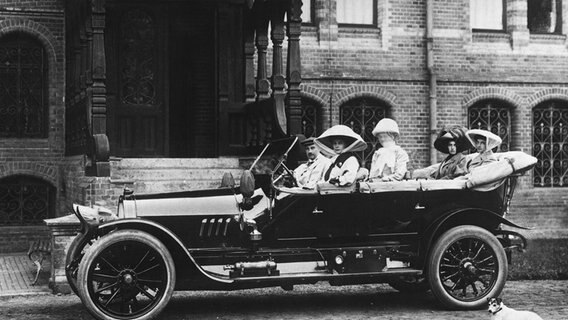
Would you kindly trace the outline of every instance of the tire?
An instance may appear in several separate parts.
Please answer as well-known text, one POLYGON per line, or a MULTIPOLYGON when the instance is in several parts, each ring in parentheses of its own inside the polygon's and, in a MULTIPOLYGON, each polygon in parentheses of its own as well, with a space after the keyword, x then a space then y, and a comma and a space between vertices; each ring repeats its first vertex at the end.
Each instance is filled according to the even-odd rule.
POLYGON ((75 294, 79 297, 79 293, 77 287, 77 276, 79 265, 85 253, 90 247, 96 239, 91 239, 85 243, 82 247, 79 248, 80 237, 76 236, 71 243, 68 249, 66 254, 65 267, 65 273, 67 281, 70 287, 75 294), (72 261, 73 257, 76 257, 77 261, 76 262, 72 261))
POLYGON ((78 263, 72 265, 74 266, 70 266, 72 257, 74 257, 78 248, 80 237, 76 236, 69 246, 66 256, 65 265, 66 263, 65 273, 67 281, 70 287, 75 294, 79 296, 77 285, 77 279, 78 263))
POLYGON ((430 290, 429 284, 428 280, 424 277, 414 276, 399 276, 401 277, 390 279, 388 282, 389 285, 396 290, 403 293, 424 293, 430 290))
POLYGON ((452 228, 440 236, 433 247, 428 260, 427 273, 432 293, 442 305, 450 309, 479 309, 486 306, 486 298, 498 296, 505 285, 508 269, 505 251, 496 237, 485 229, 469 225, 452 228))
POLYGON ((160 313, 170 300, 175 286, 175 266, 172 258, 166 247, 156 238, 148 233, 136 230, 120 230, 111 233, 96 241, 93 245, 85 254, 79 266, 77 281, 79 294, 83 303, 91 314, 98 319, 112 319, 145 320, 154 318, 160 313))

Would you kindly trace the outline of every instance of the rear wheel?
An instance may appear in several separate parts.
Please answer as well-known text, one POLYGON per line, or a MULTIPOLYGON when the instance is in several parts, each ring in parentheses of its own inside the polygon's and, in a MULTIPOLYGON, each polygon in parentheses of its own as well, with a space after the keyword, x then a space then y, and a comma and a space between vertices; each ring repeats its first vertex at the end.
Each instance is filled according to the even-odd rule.
POLYGON ((433 247, 428 261, 428 277, 432 293, 444 306, 453 309, 477 309, 486 306, 486 298, 499 295, 505 284, 507 276, 507 262, 505 252, 497 238, 485 229, 475 226, 468 225, 455 227, 442 234, 433 247))
POLYGON ((93 245, 85 254, 79 266, 77 281, 80 297, 90 313, 98 319, 151 319, 161 312, 168 302, 172 295, 175 283, 175 268, 173 260, 166 247, 156 238, 148 233, 136 230, 120 230, 111 233, 96 241, 93 245))

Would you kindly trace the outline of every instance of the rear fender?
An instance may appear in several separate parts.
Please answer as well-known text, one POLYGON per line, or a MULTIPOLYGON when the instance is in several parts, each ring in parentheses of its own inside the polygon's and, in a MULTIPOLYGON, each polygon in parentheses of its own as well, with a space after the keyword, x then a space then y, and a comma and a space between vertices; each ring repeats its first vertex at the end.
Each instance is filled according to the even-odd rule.
POLYGON ((181 240, 169 229, 155 222, 141 219, 121 219, 100 225, 98 229, 98 234, 105 234, 114 230, 133 229, 143 231, 156 237, 167 247, 173 257, 179 279, 195 276, 203 275, 208 279, 220 283, 228 284, 233 282, 232 280, 220 279, 209 274, 197 264, 194 258, 187 249, 181 240))
POLYGON ((440 235, 451 228, 460 225, 474 225, 486 229, 495 234, 496 228, 499 224, 504 224, 513 227, 527 230, 527 228, 520 226, 506 219, 494 212, 489 210, 477 208, 460 208, 445 212, 438 218, 425 228, 422 238, 422 243, 420 253, 420 261, 424 267, 426 259, 430 254, 431 248, 433 244, 440 235))

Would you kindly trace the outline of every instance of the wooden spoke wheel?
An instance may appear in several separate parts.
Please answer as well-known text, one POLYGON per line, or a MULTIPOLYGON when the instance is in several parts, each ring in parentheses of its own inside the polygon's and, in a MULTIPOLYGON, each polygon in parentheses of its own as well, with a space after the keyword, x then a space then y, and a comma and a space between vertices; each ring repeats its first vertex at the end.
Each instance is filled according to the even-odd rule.
POLYGON ((151 319, 161 312, 171 297, 175 284, 175 268, 173 260, 166 247, 155 237, 147 233, 136 230, 119 230, 111 233, 96 241, 90 249, 85 254, 79 266, 77 281, 77 287, 84 304, 92 315, 99 319, 151 319))
POLYGON ((505 284, 507 276, 507 262, 505 252, 497 238, 487 230, 476 226, 467 225, 453 228, 442 234, 432 249, 428 264, 428 277, 432 292, 437 299, 445 306, 452 309, 477 309, 486 306, 486 298, 498 296, 505 284))

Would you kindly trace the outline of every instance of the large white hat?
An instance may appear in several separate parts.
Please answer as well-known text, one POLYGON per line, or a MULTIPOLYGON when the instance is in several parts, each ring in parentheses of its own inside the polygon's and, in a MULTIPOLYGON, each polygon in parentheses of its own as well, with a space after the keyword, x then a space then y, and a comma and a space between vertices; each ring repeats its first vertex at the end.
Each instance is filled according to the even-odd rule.
POLYGON ((376 136, 380 133, 394 133, 398 135, 400 134, 398 124, 392 119, 388 118, 384 118, 379 121, 375 127, 372 132, 373 135, 376 136))
POLYGON ((346 147, 342 152, 351 152, 362 151, 367 148, 367 144, 362 138, 359 134, 355 133, 352 129, 347 126, 343 125, 336 125, 328 129, 317 138, 315 140, 315 144, 321 151, 324 155, 328 156, 332 156, 336 155, 333 149, 333 140, 339 138, 343 139, 346 143, 346 147))
POLYGON ((489 131, 480 129, 472 129, 467 131, 466 135, 469 141, 471 142, 474 147, 475 145, 475 137, 478 136, 482 136, 486 138, 486 146, 487 150, 490 150, 498 146, 502 143, 502 139, 500 137, 493 133, 489 131))

